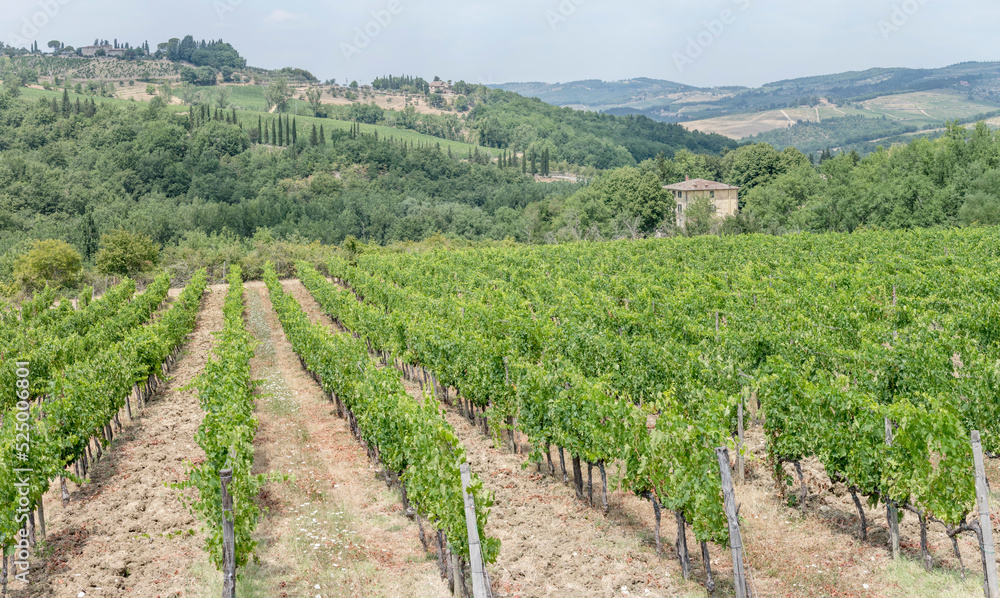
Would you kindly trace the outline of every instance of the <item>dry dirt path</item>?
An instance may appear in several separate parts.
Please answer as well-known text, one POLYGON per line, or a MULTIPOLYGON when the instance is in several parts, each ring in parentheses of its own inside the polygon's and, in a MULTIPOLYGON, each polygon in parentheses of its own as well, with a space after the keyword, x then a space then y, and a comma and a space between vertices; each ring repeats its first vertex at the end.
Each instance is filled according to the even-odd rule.
MULTIPOLYGON (((260 564, 248 567, 239 586, 239 596, 277 598, 294 597, 369 596, 445 598, 448 594, 433 560, 421 548, 416 524, 404 516, 398 495, 388 489, 343 421, 336 416, 333 406, 325 397, 320 386, 304 370, 284 334, 262 282, 247 283, 247 325, 261 343, 253 364, 254 379, 262 381, 256 412, 260 426, 255 441, 255 469, 290 475, 290 480, 267 483, 262 494, 269 511, 261 521, 258 533, 260 564)), ((300 299, 304 290, 297 281, 285 282, 286 291, 300 299)), ((217 596, 213 588, 204 596, 217 596)))
POLYGON ((61 506, 58 482, 45 497, 48 533, 46 553, 36 558, 29 588, 14 586, 14 597, 76 598, 82 594, 91 597, 141 596, 146 597, 185 596, 192 582, 187 569, 204 559, 202 535, 188 532, 198 527, 195 520, 179 501, 179 492, 165 485, 186 479, 185 462, 205 456, 193 438, 203 416, 194 390, 180 390, 201 371, 215 342, 212 333, 221 329, 225 287, 208 288, 195 328, 168 379, 137 414, 133 400, 135 422, 128 423, 90 472, 90 482, 78 488, 68 482, 72 497, 66 509, 61 506))

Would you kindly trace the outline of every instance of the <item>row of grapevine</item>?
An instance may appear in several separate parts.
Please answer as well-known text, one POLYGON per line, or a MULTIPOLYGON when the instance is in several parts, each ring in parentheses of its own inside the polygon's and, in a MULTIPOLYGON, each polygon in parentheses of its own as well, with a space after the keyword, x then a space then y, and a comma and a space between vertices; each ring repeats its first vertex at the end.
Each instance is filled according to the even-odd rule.
MULTIPOLYGON (((489 337, 468 329, 465 318, 472 313, 458 311, 459 319, 449 320, 439 317, 440 310, 420 296, 375 283, 364 286, 366 300, 378 295, 392 295, 392 300, 379 305, 358 301, 352 292, 338 288, 319 276, 309 264, 299 263, 300 276, 326 311, 343 325, 369 339, 372 345, 433 371, 443 387, 451 386, 483 408, 495 431, 508 426, 507 417, 516 418, 518 428, 528 436, 534 450, 530 458, 537 461, 550 454, 549 446, 557 446, 564 479, 568 479, 564 453, 569 452, 577 495, 583 498, 584 486, 581 461, 588 464, 587 479, 592 479, 591 468, 598 468, 603 482, 603 503, 607 509, 605 464, 620 460, 629 465, 624 483, 634 492, 674 511, 682 522, 689 523, 699 542, 729 542, 714 449, 729 444, 724 414, 732 404, 728 396, 702 387, 700 400, 681 402, 672 390, 640 404, 616 400, 608 391, 606 380, 588 378, 567 359, 530 357, 515 350, 519 336, 512 325, 513 312, 500 315, 511 334, 489 337), (384 305, 393 305, 395 309, 386 314, 384 305), (491 395, 504 401, 483 401, 491 395)), ((331 263, 331 271, 364 284, 364 277, 331 263)))
POLYGON ((135 282, 127 280, 108 293, 106 297, 94 302, 77 312, 71 310, 58 321, 28 329, 0 351, 0 413, 5 413, 16 401, 14 389, 16 361, 30 362, 34 385, 40 397, 47 392, 48 381, 60 371, 79 361, 85 361, 103 349, 121 341, 125 336, 139 327, 164 303, 170 286, 170 278, 164 272, 140 294, 133 299, 135 282))
MULTIPOLYGON (((58 371, 50 373, 43 389, 35 388, 34 362, 21 362, 24 384, 19 384, 16 411, 5 414, 0 429, 0 462, 17 466, 0 469, 0 546, 16 545, 19 531, 41 511, 41 498, 54 479, 69 476, 82 484, 87 465, 95 456, 90 449, 92 439, 97 456, 113 437, 115 424, 121 429, 119 414, 123 408, 130 410, 130 398, 140 383, 149 387, 172 363, 178 349, 194 326, 206 283, 205 271, 199 271, 166 313, 156 322, 130 330, 126 328, 127 318, 116 322, 113 331, 122 337, 104 346, 95 345, 90 358, 82 358, 58 371), (67 473, 66 468, 72 464, 77 466, 77 477, 67 473)), ((159 284, 146 290, 152 292, 148 299, 134 302, 135 309, 126 310, 134 317, 151 312, 162 300, 159 284)))
POLYGON ((241 268, 234 266, 227 275, 229 288, 224 307, 224 326, 214 353, 194 383, 205 416, 194 438, 205 453, 205 461, 189 467, 188 480, 176 485, 177 488, 197 488, 197 500, 185 501, 186 505, 200 520, 206 536, 206 549, 212 562, 221 570, 224 562, 223 531, 223 510, 220 475, 223 470, 232 470, 232 482, 226 487, 233 500, 233 520, 235 535, 235 567, 243 567, 252 556, 256 546, 254 535, 261 513, 256 501, 265 476, 252 474, 254 451, 253 442, 258 426, 254 413, 255 401, 249 361, 254 355, 256 342, 244 326, 244 291, 241 268))
MULTIPOLYGON (((460 468, 466 461, 465 451, 450 425, 446 422, 435 401, 417 402, 406 393, 397 372, 382 367, 369 357, 365 344, 351 335, 330 333, 324 326, 312 323, 295 299, 285 294, 273 268, 269 265, 264 272, 273 305, 290 342, 306 368, 314 374, 325 390, 337 403, 352 430, 367 447, 371 457, 383 465, 388 482, 399 483, 406 504, 438 529, 439 555, 443 555, 445 541, 453 552, 468 562, 469 550, 460 468)), ((499 552, 499 540, 487 537, 484 531, 493 497, 483 490, 481 481, 474 475, 468 491, 474 498, 483 558, 487 562, 494 562, 499 552)))
POLYGON ((374 346, 433 369, 443 381, 498 418, 517 416, 520 428, 543 446, 554 443, 594 459, 614 454, 633 465, 635 490, 647 484, 638 459, 623 449, 651 436, 637 428, 623 434, 608 425, 608 412, 624 405, 675 402, 684 409, 681 418, 701 426, 733 428, 732 406, 752 391, 762 399, 770 452, 777 476, 782 462, 818 456, 831 476, 874 501, 890 501, 916 510, 923 524, 933 517, 956 531, 964 527, 972 506, 973 486, 967 429, 983 429, 985 445, 995 453, 998 445, 996 334, 983 322, 996 322, 998 287, 981 264, 998 264, 994 232, 965 231, 958 233, 885 234, 844 237, 705 239, 532 249, 361 256, 359 269, 334 259, 329 271, 348 282, 367 304, 354 308, 348 300, 333 308, 348 327, 370 338, 374 346), (559 399, 574 389, 588 398, 567 403, 559 399), (885 420, 896 440, 886 444, 885 420), (523 376, 538 364, 542 371, 523 376))

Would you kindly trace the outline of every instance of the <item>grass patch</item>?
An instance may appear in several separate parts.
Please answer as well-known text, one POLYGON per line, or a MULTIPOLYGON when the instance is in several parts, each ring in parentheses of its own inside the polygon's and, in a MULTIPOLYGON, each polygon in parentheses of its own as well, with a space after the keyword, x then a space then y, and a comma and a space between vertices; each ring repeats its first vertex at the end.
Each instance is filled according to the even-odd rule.
MULTIPOLYGON (((970 569, 967 573, 967 579, 963 581, 959 573, 936 568, 928 574, 918 562, 902 560, 887 566, 884 572, 884 579, 893 587, 889 595, 910 598, 926 597, 933 598, 945 596, 953 598, 980 598, 983 594, 983 580, 970 569)), ((980 562, 976 557, 975 563, 980 562)))

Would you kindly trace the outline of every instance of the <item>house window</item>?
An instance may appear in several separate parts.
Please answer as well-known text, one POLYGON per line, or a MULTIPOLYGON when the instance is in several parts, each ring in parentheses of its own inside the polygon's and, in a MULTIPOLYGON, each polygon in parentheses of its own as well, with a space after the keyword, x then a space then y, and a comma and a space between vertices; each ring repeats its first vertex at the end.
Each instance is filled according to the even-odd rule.
POLYGON ((715 191, 710 191, 710 197, 713 201, 715 198, 715 191))

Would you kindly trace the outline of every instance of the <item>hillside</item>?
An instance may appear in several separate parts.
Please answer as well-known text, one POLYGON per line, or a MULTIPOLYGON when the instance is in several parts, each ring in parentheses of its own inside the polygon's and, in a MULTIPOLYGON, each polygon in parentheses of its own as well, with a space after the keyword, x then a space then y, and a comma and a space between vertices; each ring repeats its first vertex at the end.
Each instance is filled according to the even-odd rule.
POLYGON ((685 93, 699 91, 694 87, 669 81, 644 78, 638 78, 627 80, 609 82, 590 80, 551 84, 538 82, 510 83, 489 86, 495 88, 501 88, 528 97, 536 97, 549 104, 598 111, 664 98, 670 98, 685 93))
POLYGON ((639 79, 633 81, 601 82, 586 81, 562 84, 502 84, 497 87, 522 92, 558 105, 622 115, 644 115, 659 121, 683 124, 688 130, 720 134, 740 141, 759 134, 755 141, 766 141, 781 147, 793 146, 805 151, 817 151, 826 147, 846 147, 870 151, 872 142, 902 134, 937 129, 954 120, 969 123, 1000 109, 1000 63, 967 62, 937 69, 877 68, 868 70, 777 81, 755 88, 722 88, 700 89, 669 82, 639 79), (808 131, 785 131, 806 123, 808 131), (863 122, 845 117, 860 117, 874 122, 863 122))

